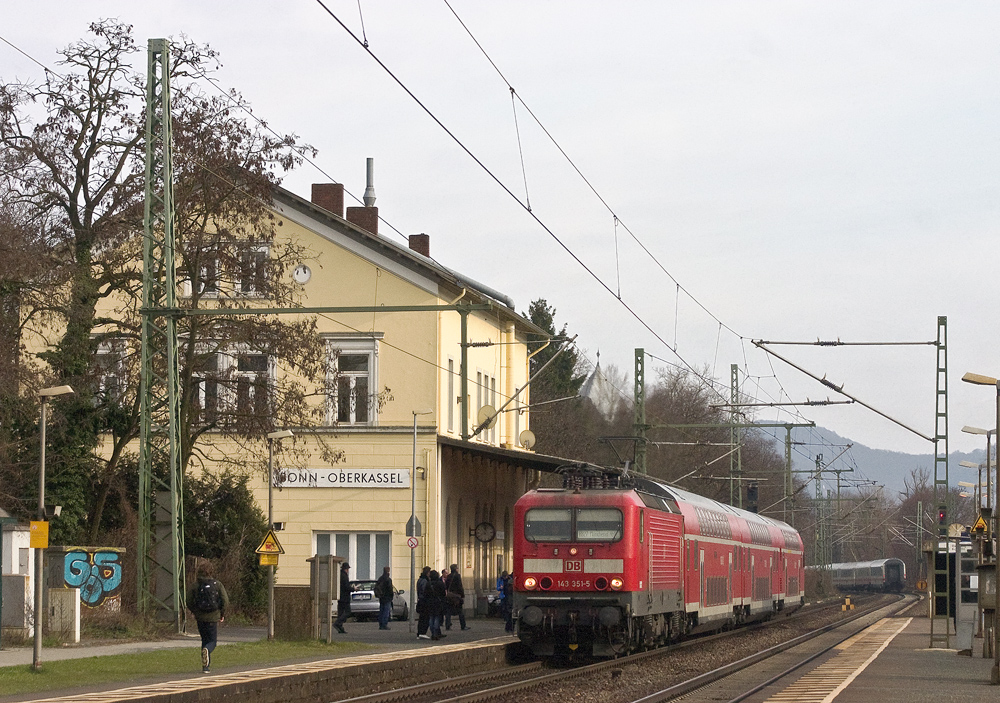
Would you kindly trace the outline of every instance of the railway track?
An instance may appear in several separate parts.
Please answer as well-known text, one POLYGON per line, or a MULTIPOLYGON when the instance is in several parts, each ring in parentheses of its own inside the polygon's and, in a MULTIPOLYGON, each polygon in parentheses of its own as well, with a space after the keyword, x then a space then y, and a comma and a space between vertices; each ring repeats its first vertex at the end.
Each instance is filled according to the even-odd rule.
MULTIPOLYGON (((566 686, 594 690, 615 688, 632 678, 635 670, 663 670, 680 671, 685 681, 673 684, 674 692, 663 698, 648 700, 667 700, 710 683, 712 674, 719 677, 784 650, 799 642, 827 631, 871 612, 862 605, 852 616, 841 616, 841 600, 802 610, 789 617, 731 631, 696 638, 668 647, 639 653, 617 659, 552 671, 551 667, 537 662, 486 674, 475 674, 349 699, 342 703, 431 703, 473 703, 481 701, 523 701, 524 694, 530 691, 535 698, 545 699, 566 686), (739 650, 729 644, 736 639, 748 640, 762 637, 781 628, 810 629, 806 634, 797 635, 779 634, 778 638, 789 637, 792 643, 778 644, 754 655, 755 659, 743 658, 706 673, 704 667, 690 662, 714 661, 717 655, 703 656, 698 653, 714 649, 725 653, 739 650), (657 667, 648 660, 667 660, 670 667, 657 667), (815 627, 806 623, 829 619, 836 621, 815 627), (678 658, 686 660, 681 667, 676 666, 678 658)), ((569 698, 560 693, 556 699, 569 698)), ((881 598, 870 599, 881 602, 881 598)))

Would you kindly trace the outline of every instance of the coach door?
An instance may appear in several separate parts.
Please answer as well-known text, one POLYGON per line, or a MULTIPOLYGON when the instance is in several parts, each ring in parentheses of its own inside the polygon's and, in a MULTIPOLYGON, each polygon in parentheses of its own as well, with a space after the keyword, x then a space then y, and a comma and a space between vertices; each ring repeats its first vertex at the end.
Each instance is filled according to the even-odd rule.
POLYGON ((700 605, 705 605, 706 578, 705 571, 705 552, 703 549, 699 551, 699 573, 700 595, 700 605))

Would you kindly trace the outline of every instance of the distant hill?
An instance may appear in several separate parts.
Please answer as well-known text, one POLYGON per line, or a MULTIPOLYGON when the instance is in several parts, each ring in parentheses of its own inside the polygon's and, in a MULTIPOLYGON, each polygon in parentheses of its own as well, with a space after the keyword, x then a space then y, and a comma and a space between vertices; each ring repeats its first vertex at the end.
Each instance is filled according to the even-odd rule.
MULTIPOLYGON (((855 468, 855 472, 842 474, 845 482, 855 478, 866 478, 885 486, 887 491, 891 491, 888 497, 895 498, 894 494, 905 489, 904 481, 915 468, 925 468, 933 480, 934 458, 933 453, 913 454, 871 448, 843 437, 828 429, 818 427, 810 433, 813 438, 818 437, 832 445, 854 444, 841 460, 843 468, 855 468)), ((959 461, 981 462, 985 460, 985 450, 969 452, 950 452, 949 479, 953 487, 960 480, 975 480, 974 472, 959 467, 959 461)), ((793 451, 793 469, 797 471, 815 470, 815 463, 801 453, 793 451)), ((823 450, 813 446, 807 454, 823 453, 826 461, 830 460, 841 450, 830 447, 823 450)), ((784 450, 783 442, 778 442, 778 450, 783 456, 784 450)))

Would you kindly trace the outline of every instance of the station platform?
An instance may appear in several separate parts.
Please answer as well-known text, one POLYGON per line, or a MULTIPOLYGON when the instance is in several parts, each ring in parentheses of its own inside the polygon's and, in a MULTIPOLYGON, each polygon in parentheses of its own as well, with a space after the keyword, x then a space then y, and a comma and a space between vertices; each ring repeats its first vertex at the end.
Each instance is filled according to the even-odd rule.
POLYGON ((982 658, 983 638, 974 639, 972 656, 961 655, 954 649, 930 648, 930 619, 918 616, 886 618, 842 644, 794 681, 762 692, 750 700, 778 703, 796 702, 855 703, 973 703, 1000 699, 1000 687, 990 683, 993 660, 982 658))
MULTIPOLYGON (((137 671, 133 682, 120 682, 31 695, 6 695, 0 683, 0 703, 39 701, 67 703, 129 703, 195 703, 213 698, 219 700, 236 695, 261 703, 270 700, 266 691, 277 687, 285 691, 277 697, 285 701, 287 692, 294 690, 305 700, 317 700, 320 694, 331 700, 337 697, 328 694, 347 691, 363 680, 376 688, 424 669, 460 673, 498 667, 504 662, 506 646, 516 640, 504 631, 504 621, 493 618, 469 619, 467 630, 461 630, 456 617, 452 628, 438 641, 418 639, 407 622, 392 622, 388 631, 379 629, 376 622, 346 622, 346 634, 333 633, 334 641, 363 645, 362 653, 356 647, 345 649, 343 654, 329 652, 310 660, 260 667, 226 667, 224 650, 227 644, 260 640, 266 636, 265 628, 238 628, 223 626, 219 628, 219 646, 213 658, 212 675, 200 673, 199 640, 197 636, 183 636, 161 641, 112 644, 83 644, 79 646, 43 649, 41 662, 88 658, 94 668, 101 667, 101 657, 186 647, 191 653, 192 668, 190 675, 150 678, 137 671)), ((0 649, 0 667, 30 665, 33 653, 30 647, 0 649)))

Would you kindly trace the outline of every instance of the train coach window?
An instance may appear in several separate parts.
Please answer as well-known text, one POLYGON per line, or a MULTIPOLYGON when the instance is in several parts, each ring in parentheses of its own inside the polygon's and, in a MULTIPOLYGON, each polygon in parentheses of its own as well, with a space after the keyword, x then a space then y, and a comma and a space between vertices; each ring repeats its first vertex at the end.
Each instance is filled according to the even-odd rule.
POLYGON ((623 533, 623 518, 620 510, 613 508, 579 508, 576 514, 576 537, 578 541, 612 542, 620 540, 623 533))
POLYGON ((570 541, 572 537, 572 514, 570 509, 546 508, 535 508, 527 511, 525 516, 524 537, 530 541, 570 541))

